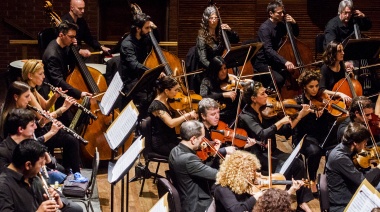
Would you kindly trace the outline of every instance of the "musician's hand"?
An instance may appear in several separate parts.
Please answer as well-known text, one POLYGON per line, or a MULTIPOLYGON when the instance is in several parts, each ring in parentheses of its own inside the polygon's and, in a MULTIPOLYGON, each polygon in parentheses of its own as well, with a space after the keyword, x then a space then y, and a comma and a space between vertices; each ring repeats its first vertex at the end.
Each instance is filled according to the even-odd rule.
POLYGON ((163 72, 161 72, 158 78, 159 79, 160 79, 166 76, 167 75, 163 72))
MULTIPOLYGON (((58 206, 55 200, 47 200, 43 202, 42 202, 38 209, 37 208, 37 212, 44 212, 53 211, 57 211, 57 208, 59 208, 59 204, 58 206)), ((44 194, 44 197, 47 198, 46 194, 44 194)))
POLYGON ((198 113, 194 110, 190 112, 189 111, 190 117, 189 116, 190 120, 198 120, 198 113))
POLYGON ((214 147, 217 152, 221 146, 221 142, 222 143, 220 140, 216 139, 214 140, 215 144, 214 147))
POLYGON ((227 155, 231 155, 232 154, 236 151, 236 147, 232 146, 227 146, 229 147, 225 147, 226 153, 227 155))
POLYGON ((288 14, 287 13, 285 18, 286 22, 289 22, 295 24, 296 22, 294 18, 291 18, 293 17, 288 14))
POLYGON ((301 180, 294 180, 292 177, 292 185, 287 192, 290 194, 291 194, 300 189, 304 184, 305 183, 301 180))
POLYGON ((79 52, 79 54, 83 56, 83 57, 87 57, 86 58, 91 56, 91 52, 87 49, 80 49, 79 52))
POLYGON ((341 92, 337 92, 337 93, 340 97, 341 98, 343 99, 346 104, 348 104, 352 102, 352 98, 345 94, 341 92))
POLYGON ((59 130, 63 128, 63 125, 60 121, 56 120, 55 120, 52 125, 50 131, 54 136, 59 130))
POLYGON ((286 67, 288 71, 293 70, 295 67, 293 63, 289 61, 288 60, 285 64, 286 67))
POLYGON ((111 49, 107 47, 103 46, 101 46, 102 51, 105 52, 106 56, 107 55, 111 54, 109 52, 111 49))
POLYGON ((150 27, 153 29, 157 29, 157 27, 151 20, 150 22, 150 27))
POLYGON ((359 10, 355 10, 353 14, 354 14, 354 17, 364 18, 365 16, 366 15, 359 10))
POLYGON ((302 108, 302 109, 299 113, 297 118, 300 118, 301 119, 307 115, 311 112, 312 112, 312 109, 310 109, 310 105, 306 104, 301 104, 302 108))
POLYGON ((84 91, 81 93, 81 97, 89 96, 90 98, 92 95, 92 94, 84 91))
POLYGON ((71 107, 71 105, 73 105, 76 101, 73 97, 67 96, 69 97, 65 98, 65 100, 61 108, 64 109, 60 111, 63 113, 67 110, 67 109, 71 107))
POLYGON ((247 137, 249 138, 247 138, 247 143, 244 147, 244 148, 248 148, 254 145, 255 143, 256 145, 256 140, 252 138, 247 137))
POLYGON ((237 95, 235 91, 231 91, 227 92, 223 92, 222 94, 224 98, 230 98, 233 102, 235 100, 236 96, 237 95))
POLYGON ((47 164, 51 163, 51 158, 49 153, 47 152, 46 151, 44 155, 45 157, 45 164, 47 164))
POLYGON ((287 116, 283 117, 280 121, 279 119, 280 124, 284 125, 285 124, 291 124, 291 120, 289 116, 287 116))
MULTIPOLYGON (((50 187, 49 186, 48 191, 51 197, 53 197, 55 202, 57 203, 59 209, 61 209, 63 207, 63 203, 62 202, 59 194, 54 188, 50 187)), ((44 194, 45 198, 47 198, 47 196, 48 195, 44 194)))
POLYGON ((352 61, 347 61, 346 60, 345 65, 346 72, 352 72, 354 70, 354 66, 352 61))
POLYGON ((221 28, 226 30, 230 30, 232 29, 228 26, 230 25, 224 24, 223 25, 222 23, 221 28))

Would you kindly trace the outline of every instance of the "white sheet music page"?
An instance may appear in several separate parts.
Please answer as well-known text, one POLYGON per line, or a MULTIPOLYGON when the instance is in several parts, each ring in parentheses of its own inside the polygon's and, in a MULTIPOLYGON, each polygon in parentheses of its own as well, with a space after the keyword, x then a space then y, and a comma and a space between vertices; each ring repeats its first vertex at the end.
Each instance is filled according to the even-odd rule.
POLYGON ((119 95, 119 93, 123 87, 123 82, 118 72, 116 72, 110 84, 99 105, 99 106, 101 109, 103 114, 108 115, 112 109, 114 104, 117 99, 119 95))
POLYGON ((110 148, 114 150, 123 142, 125 138, 134 126, 137 120, 139 114, 137 109, 132 100, 123 110, 121 113, 106 131, 106 137, 110 146, 110 148))
POLYGON ((158 200, 158 202, 148 211, 151 212, 167 212, 169 211, 168 200, 167 201, 168 196, 168 192, 158 200))
POLYGON ((119 178, 123 176, 125 172, 129 171, 128 167, 132 167, 133 164, 142 150, 144 149, 145 145, 145 139, 142 139, 142 136, 139 136, 133 143, 129 148, 117 161, 114 167, 113 166, 111 182, 109 183, 113 183, 116 182, 119 178))
POLYGON ((284 174, 291 164, 296 156, 299 152, 302 146, 305 136, 306 138, 306 133, 304 136, 296 147, 288 158, 285 162, 281 168, 280 172, 278 173, 283 174, 284 174))
POLYGON ((365 178, 364 180, 357 190, 355 194, 348 205, 345 209, 345 212, 371 212, 372 208, 380 207, 380 194, 365 178))

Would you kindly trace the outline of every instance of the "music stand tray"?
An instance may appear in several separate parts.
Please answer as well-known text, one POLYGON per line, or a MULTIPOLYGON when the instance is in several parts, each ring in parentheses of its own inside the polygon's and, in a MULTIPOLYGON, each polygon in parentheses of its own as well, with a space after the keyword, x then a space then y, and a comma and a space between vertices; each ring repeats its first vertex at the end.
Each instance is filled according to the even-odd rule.
POLYGON ((364 38, 362 39, 349 39, 347 43, 344 48, 344 60, 354 60, 367 59, 371 59, 379 56, 380 50, 380 38, 364 38))
POLYGON ((223 55, 223 57, 226 63, 226 68, 231 68, 241 66, 243 65, 247 57, 247 61, 249 61, 256 54, 258 50, 262 47, 263 43, 259 42, 255 42, 257 43, 252 43, 239 46, 231 47, 231 49, 223 55), (250 47, 251 47, 251 51, 249 51, 250 47), (249 50, 248 59, 247 56, 249 50))

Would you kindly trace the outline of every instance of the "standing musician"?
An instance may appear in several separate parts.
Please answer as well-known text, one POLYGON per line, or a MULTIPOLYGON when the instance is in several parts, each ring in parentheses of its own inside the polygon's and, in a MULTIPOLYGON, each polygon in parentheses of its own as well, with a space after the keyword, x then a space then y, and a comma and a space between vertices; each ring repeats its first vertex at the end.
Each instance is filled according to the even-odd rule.
MULTIPOLYGON (((253 59, 252 63, 255 69, 260 73, 268 71, 268 66, 271 66, 274 71, 273 74, 280 91, 285 82, 285 78, 281 72, 281 70, 285 68, 289 71, 293 70, 295 66, 291 61, 288 61, 277 52, 281 46, 283 37, 287 34, 286 26, 284 22, 285 17, 285 21, 291 23, 294 35, 298 37, 299 31, 298 25, 293 17, 288 14, 284 15, 284 5, 277 1, 273 1, 268 4, 267 8, 267 12, 269 17, 259 28, 257 33, 259 42, 263 42, 263 47, 258 51, 256 55, 253 59)), ((260 79, 266 88, 271 84, 271 80, 270 76, 261 75, 260 79)))
MULTIPOLYGON (((139 13, 134 15, 131 28, 130 34, 122 41, 120 51, 120 63, 118 67, 118 70, 123 81, 125 85, 123 92, 128 93, 138 81, 144 73, 145 71, 150 70, 143 65, 143 63, 148 55, 152 48, 152 44, 149 36, 148 35, 152 28, 154 29, 157 28, 154 24, 150 19, 150 16, 143 13, 139 13)), ((146 117, 148 108, 150 104, 154 97, 152 86, 143 90, 136 93, 132 98, 138 109, 141 117, 146 117)), ((122 106, 123 108, 129 101, 123 97, 122 106)))
MULTIPOLYGON (((215 181, 218 170, 213 168, 208 165, 203 163, 200 158, 196 156, 196 151, 201 148, 201 144, 204 140, 205 134, 203 123, 193 120, 191 120, 186 122, 182 123, 180 133, 182 140, 171 152, 169 158, 169 167, 174 185, 177 189, 179 193, 181 201, 181 211, 186 212, 204 211, 208 208, 212 201, 212 197, 209 188, 208 181, 215 181)), ((217 152, 221 144, 222 143, 216 139, 214 148, 217 152)), ((227 154, 231 154, 234 152, 227 152, 227 154)))
POLYGON ((353 162, 352 156, 362 151, 366 147, 367 141, 370 137, 370 133, 366 127, 358 123, 350 123, 345 130, 343 135, 342 142, 335 147, 328 156, 326 167, 326 174, 329 193, 330 211, 334 212, 337 211, 343 211, 364 179, 367 179, 372 185, 376 187, 380 181, 380 164, 376 167, 371 169, 365 174, 358 171, 353 162))
POLYGON ((324 31, 325 35, 324 46, 325 48, 331 41, 335 41, 341 43, 353 35, 354 29, 354 24, 357 23, 361 31, 369 30, 372 26, 370 19, 363 13, 359 10, 353 10, 353 2, 350 0, 342 0, 339 4, 338 11, 338 15, 330 20, 327 24, 324 31))
POLYGON ((331 41, 327 46, 325 51, 322 56, 324 63, 321 68, 321 74, 322 76, 320 82, 320 88, 324 89, 324 92, 330 95, 334 95, 341 97, 346 103, 351 102, 351 98, 342 92, 338 92, 332 91, 335 84, 341 79, 345 77, 345 65, 343 61, 344 54, 343 45, 340 43, 333 41, 331 41))
MULTIPOLYGON (((70 22, 71 23, 77 24, 78 27, 76 39, 77 41, 74 45, 78 44, 79 49, 83 40, 87 45, 91 46, 95 51, 103 50, 102 51, 107 53, 111 49, 110 48, 103 46, 101 46, 99 42, 92 36, 90 30, 86 21, 83 17, 85 6, 85 2, 82 0, 71 0, 70 3, 70 12, 61 17, 63 21, 66 20, 70 22)), ((91 52, 87 49, 80 49, 78 53, 84 57, 88 57, 91 56, 91 52)))
MULTIPOLYGON (((306 114, 299 122, 293 131, 293 144, 297 146, 305 134, 308 134, 305 138, 300 152, 307 158, 307 163, 309 178, 311 181, 315 182, 320 160, 324 152, 322 145, 325 141, 335 119, 332 115, 325 110, 311 109, 308 107, 306 114)), ((296 98, 297 103, 301 105, 305 104, 310 105, 312 100, 318 97, 323 92, 319 85, 321 74, 318 72, 309 70, 305 70, 298 79, 299 85, 304 92, 296 98)), ((316 184, 312 184, 311 189, 313 192, 317 192, 316 184)), ((329 139, 324 145, 331 143, 334 139, 329 139)))
MULTIPOLYGON (((266 119, 261 112, 266 105, 268 95, 266 94, 266 90, 260 82, 255 81, 245 86, 243 97, 246 105, 239 116, 238 126, 246 130, 249 137, 253 138, 260 141, 267 141, 267 139, 271 139, 272 158, 273 168, 272 172, 279 172, 284 163, 289 156, 289 154, 283 152, 277 148, 276 139, 275 134, 282 134, 288 137, 291 135, 291 129, 295 127, 298 123, 308 112, 309 107, 307 105, 303 105, 303 109, 299 113, 297 117, 292 122, 288 115, 278 121, 276 118, 266 119)), ((305 167, 300 159, 295 158, 291 165, 284 174, 287 179, 293 178, 297 180, 305 179, 306 177, 305 167)), ((313 199, 311 191, 305 188, 302 188, 297 191, 297 202, 299 207, 306 211, 311 211, 307 203, 313 199)), ((253 153, 258 157, 262 166, 262 170, 268 170, 268 157, 267 150, 254 144, 251 151, 253 153)))
POLYGON ((168 156, 173 148, 178 145, 179 141, 174 128, 179 125, 183 122, 189 120, 197 119, 197 115, 195 111, 192 111, 188 113, 184 113, 181 117, 174 118, 174 113, 171 109, 169 105, 168 100, 174 98, 180 89, 178 82, 173 78, 169 76, 166 76, 159 79, 157 85, 157 95, 148 108, 148 112, 151 118, 152 134, 152 147, 153 151, 161 155, 168 156))
POLYGON ((37 182, 39 181, 37 175, 45 164, 46 160, 46 148, 41 144, 32 139, 27 139, 17 145, 13 152, 12 162, 0 175, 0 211, 55 211, 58 209, 63 210, 65 207, 57 191, 51 188, 48 189, 49 194, 44 194, 41 192, 41 188, 37 188, 36 185, 42 186, 42 184, 37 182), (54 199, 48 199, 47 195, 51 196, 54 199))

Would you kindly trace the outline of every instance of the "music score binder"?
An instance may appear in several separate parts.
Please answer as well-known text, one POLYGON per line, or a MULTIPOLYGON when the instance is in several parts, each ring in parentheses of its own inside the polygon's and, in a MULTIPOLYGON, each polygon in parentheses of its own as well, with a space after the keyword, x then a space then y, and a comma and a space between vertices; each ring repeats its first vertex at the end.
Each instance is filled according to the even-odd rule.
POLYGON ((139 136, 133 143, 125 153, 118 159, 116 163, 110 162, 109 161, 108 170, 108 179, 109 183, 114 184, 116 183, 124 177, 129 171, 134 164, 134 163, 137 159, 140 153, 145 147, 145 138, 142 138, 142 136, 139 136))
POLYGON ((380 38, 363 38, 361 39, 349 39, 347 43, 344 47, 344 60, 351 60, 370 59, 375 58, 379 56, 380 50, 380 38))
POLYGON ((113 107, 113 106, 115 103, 120 94, 120 91, 123 89, 124 85, 124 84, 120 76, 119 72, 116 72, 116 73, 113 78, 100 103, 99 102, 99 107, 102 113, 103 114, 108 116, 113 107))
POLYGON ((111 149, 114 150, 116 149, 123 144, 125 139, 129 137, 132 132, 134 127, 136 126, 139 113, 136 107, 133 102, 134 101, 130 101, 128 105, 125 107, 121 113, 116 119, 110 126, 104 134, 105 137, 111 149))
POLYGON ((259 42, 255 43, 252 43, 239 46, 231 47, 231 49, 223 55, 223 59, 225 60, 227 68, 231 68, 235 67, 242 66, 247 58, 247 62, 251 60, 252 57, 256 54, 258 50, 262 47, 263 43, 259 42), (248 59, 247 57, 248 54, 248 59))
POLYGON ((305 134, 294 150, 292 152, 285 162, 284 163, 279 173, 282 174, 284 174, 288 169, 292 163, 294 159, 298 154, 300 150, 302 147, 304 140, 307 135, 305 134))
POLYGON ((346 207, 344 211, 345 212, 370 212, 373 208, 380 207, 380 193, 369 183, 367 179, 364 179, 363 181, 356 191, 354 195, 351 199, 349 203, 346 207))

